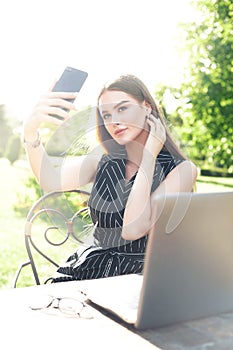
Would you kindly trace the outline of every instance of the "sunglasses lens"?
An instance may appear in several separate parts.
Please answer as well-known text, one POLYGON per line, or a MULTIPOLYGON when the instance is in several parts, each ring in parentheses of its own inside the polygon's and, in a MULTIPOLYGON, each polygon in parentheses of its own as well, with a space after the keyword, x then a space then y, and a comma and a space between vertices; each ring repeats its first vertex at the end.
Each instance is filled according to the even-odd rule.
POLYGON ((33 310, 39 310, 44 309, 50 306, 53 301, 54 298, 48 295, 41 295, 31 300, 30 307, 33 310))
POLYGON ((83 306, 82 302, 79 301, 71 298, 62 298, 59 302, 59 307, 60 311, 61 311, 67 314, 75 315, 80 313, 83 308, 83 306))

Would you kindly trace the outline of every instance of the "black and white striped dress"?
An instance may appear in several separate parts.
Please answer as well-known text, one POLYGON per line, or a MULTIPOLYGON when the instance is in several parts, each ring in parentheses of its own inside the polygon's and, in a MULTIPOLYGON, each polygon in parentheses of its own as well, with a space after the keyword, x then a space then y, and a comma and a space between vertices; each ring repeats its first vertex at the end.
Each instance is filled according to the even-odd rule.
MULTIPOLYGON (((125 152, 113 155, 103 155, 99 163, 95 180, 89 201, 89 205, 91 217, 95 225, 94 238, 94 246, 82 248, 78 249, 67 261, 64 266, 59 267, 57 275, 53 280, 53 282, 99 278, 134 273, 142 273, 148 236, 132 241, 122 239, 121 234, 124 211, 129 195, 137 173, 126 183, 125 174, 127 157, 125 152)), ((159 154, 156 161, 151 191, 152 193, 166 177, 168 173, 178 165, 182 160, 174 157, 166 151, 162 150, 159 154)))

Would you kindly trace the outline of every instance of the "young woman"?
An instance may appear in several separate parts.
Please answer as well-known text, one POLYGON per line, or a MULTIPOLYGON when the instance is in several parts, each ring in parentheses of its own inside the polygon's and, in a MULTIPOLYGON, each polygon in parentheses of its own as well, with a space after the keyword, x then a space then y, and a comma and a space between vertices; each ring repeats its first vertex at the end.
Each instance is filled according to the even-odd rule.
POLYGON ((31 114, 24 123, 24 142, 27 154, 32 170, 43 189, 47 191, 57 190, 62 191, 80 188, 85 184, 93 182, 93 186, 89 202, 90 212, 95 228, 94 235, 95 245, 88 249, 78 249, 68 260, 65 265, 60 267, 53 282, 97 278, 125 274, 142 272, 148 235, 156 210, 156 195, 178 192, 191 192, 196 180, 197 172, 195 165, 183 156, 170 135, 163 118, 154 100, 145 85, 137 77, 130 75, 124 75, 104 87, 99 95, 97 103, 97 133, 99 140, 105 151, 101 157, 93 154, 65 160, 60 167, 55 168, 41 143, 38 130, 42 122, 48 122, 59 125, 63 122, 54 117, 54 114, 67 121, 69 114, 63 109, 74 110, 74 105, 66 100, 76 97, 76 94, 50 92, 41 99, 31 114))

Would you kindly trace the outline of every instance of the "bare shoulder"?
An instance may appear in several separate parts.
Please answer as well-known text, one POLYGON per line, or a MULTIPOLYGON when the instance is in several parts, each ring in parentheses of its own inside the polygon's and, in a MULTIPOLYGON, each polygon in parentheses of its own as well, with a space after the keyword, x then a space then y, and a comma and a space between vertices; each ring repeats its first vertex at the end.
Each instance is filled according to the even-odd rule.
POLYGON ((158 194, 167 195, 165 194, 172 193, 187 192, 191 192, 195 186, 196 178, 197 180, 198 171, 197 167, 191 161, 187 160, 185 160, 175 167, 167 176, 164 180, 159 186, 153 193, 151 197, 152 201, 153 202, 158 194))
POLYGON ((167 181, 175 184, 175 188, 176 187, 178 183, 178 186, 182 192, 185 191, 189 191, 189 187, 191 186, 190 190, 192 189, 196 181, 198 174, 198 170, 194 163, 189 160, 185 160, 178 165, 168 174, 166 179, 167 181))
POLYGON ((182 172, 192 176, 192 177, 195 181, 198 174, 198 170, 196 166, 192 161, 188 160, 185 160, 179 164, 174 170, 174 171, 178 172, 182 172))

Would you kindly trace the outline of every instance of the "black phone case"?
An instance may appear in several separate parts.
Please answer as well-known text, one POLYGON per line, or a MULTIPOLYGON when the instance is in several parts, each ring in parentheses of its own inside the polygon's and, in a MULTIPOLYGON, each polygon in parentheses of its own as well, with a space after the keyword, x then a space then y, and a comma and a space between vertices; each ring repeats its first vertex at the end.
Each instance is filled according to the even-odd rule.
POLYGON ((66 67, 64 71, 59 79, 56 83, 53 89, 53 91, 58 92, 79 92, 85 81, 88 75, 88 73, 84 71, 79 70, 72 67, 66 67))
MULTIPOLYGON (((56 83, 52 91, 55 92, 79 92, 81 89, 88 75, 88 73, 84 71, 82 71, 72 67, 66 67, 58 81, 56 83)), ((63 119, 61 117, 54 115, 53 116, 59 119, 63 119)), ((74 103, 74 99, 70 99, 69 101, 74 103)))

